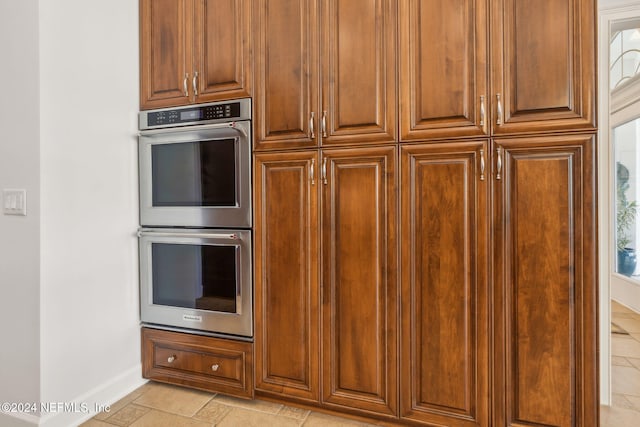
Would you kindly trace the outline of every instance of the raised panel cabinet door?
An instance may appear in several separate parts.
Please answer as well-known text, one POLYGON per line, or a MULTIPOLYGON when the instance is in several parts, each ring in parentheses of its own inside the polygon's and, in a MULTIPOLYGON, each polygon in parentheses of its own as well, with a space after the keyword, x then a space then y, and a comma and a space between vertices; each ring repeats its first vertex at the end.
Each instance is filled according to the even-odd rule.
POLYGON ((318 81, 318 0, 257 0, 253 2, 256 27, 254 46, 256 50, 256 70, 254 106, 255 150, 275 148, 296 148, 317 146, 319 140, 318 81))
POLYGON ((595 137, 591 135, 573 135, 498 141, 495 146, 496 172, 494 181, 495 213, 494 241, 495 245, 494 325, 495 355, 494 385, 496 406, 494 425, 507 426, 585 427, 597 426, 599 402, 597 367, 597 283, 595 165, 595 137))
POLYGON ((576 129, 595 129, 596 88, 595 25, 596 8, 594 0, 495 0, 491 18, 492 76, 492 126, 494 135, 576 129))
POLYGON ((320 125, 323 145, 351 143, 368 143, 391 142, 397 140, 396 117, 397 113, 396 86, 396 15, 397 4, 395 0, 321 0, 322 40, 321 45, 322 95, 320 125))
POLYGON ((251 34, 251 9, 250 0, 195 0, 195 52, 193 69, 195 78, 192 83, 197 103, 251 96, 251 58, 250 54, 251 34))
POLYGON ((488 15, 487 0, 399 0, 399 26, 400 40, 399 47, 400 85, 400 140, 404 141, 479 135, 488 134, 489 102, 487 98, 487 61, 488 15))
POLYGON ((395 146, 387 147, 323 150, 322 159, 322 212, 323 216, 322 237, 323 266, 322 299, 323 367, 322 404, 327 407, 354 408, 389 416, 397 414, 397 310, 396 166, 397 156, 395 146))
POLYGON ((440 426, 489 426, 489 292, 488 288, 489 216, 487 190, 490 179, 487 141, 468 142, 401 146, 400 158, 401 176, 401 340, 400 361, 401 383, 400 393, 402 418, 440 426))
POLYGON ((189 104, 192 100, 192 93, 189 86, 192 75, 192 50, 193 24, 192 20, 193 12, 193 0, 140 0, 140 30, 141 60, 140 103, 141 109, 159 108, 189 104))
POLYGON ((254 236, 255 246, 255 294, 256 328, 255 337, 256 371, 256 389, 260 393, 291 397, 317 402, 319 398, 319 342, 318 268, 319 260, 318 200, 319 174, 317 149, 303 152, 281 153, 260 153, 255 156, 254 188, 255 224, 254 236))

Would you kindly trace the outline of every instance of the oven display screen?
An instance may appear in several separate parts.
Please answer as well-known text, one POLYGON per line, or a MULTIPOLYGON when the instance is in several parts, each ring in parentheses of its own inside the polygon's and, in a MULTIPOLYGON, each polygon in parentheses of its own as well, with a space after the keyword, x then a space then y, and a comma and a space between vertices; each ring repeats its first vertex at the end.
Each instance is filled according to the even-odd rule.
POLYGON ((180 119, 181 121, 190 120, 198 120, 202 118, 202 113, 200 109, 195 109, 197 110, 190 110, 182 111, 180 114, 180 119))

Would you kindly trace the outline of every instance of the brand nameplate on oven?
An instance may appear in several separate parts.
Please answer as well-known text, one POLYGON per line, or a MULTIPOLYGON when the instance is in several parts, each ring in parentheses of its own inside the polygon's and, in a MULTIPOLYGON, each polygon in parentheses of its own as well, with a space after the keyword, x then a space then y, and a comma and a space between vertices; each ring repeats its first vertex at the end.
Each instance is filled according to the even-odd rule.
POLYGON ((184 314, 182 317, 184 321, 197 322, 202 323, 202 316, 192 315, 188 314, 184 314))

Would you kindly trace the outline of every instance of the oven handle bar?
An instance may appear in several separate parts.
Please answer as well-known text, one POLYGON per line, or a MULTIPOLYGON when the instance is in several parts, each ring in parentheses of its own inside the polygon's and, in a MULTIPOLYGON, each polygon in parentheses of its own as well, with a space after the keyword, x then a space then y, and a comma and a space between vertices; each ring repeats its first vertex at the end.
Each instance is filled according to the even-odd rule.
POLYGON ((238 234, 234 233, 190 233, 170 232, 166 232, 148 231, 138 230, 137 235, 139 237, 147 236, 160 237, 176 237, 199 238, 223 239, 230 240, 238 240, 239 238, 238 234))
POLYGON ((176 127, 171 127, 151 129, 145 130, 139 132, 140 135, 149 135, 167 133, 172 133, 179 132, 183 130, 204 130, 227 129, 232 129, 239 132, 244 136, 247 137, 246 132, 242 128, 238 127, 238 122, 233 121, 231 122, 188 126, 176 127))

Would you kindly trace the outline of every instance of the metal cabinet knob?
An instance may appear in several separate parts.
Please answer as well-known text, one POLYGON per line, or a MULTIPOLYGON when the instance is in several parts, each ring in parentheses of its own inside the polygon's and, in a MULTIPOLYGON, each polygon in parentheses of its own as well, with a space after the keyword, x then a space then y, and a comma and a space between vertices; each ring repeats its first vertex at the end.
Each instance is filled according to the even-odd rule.
POLYGON ((167 361, 168 363, 172 363, 176 360, 176 356, 174 355, 170 355, 172 356, 168 357, 167 361))
POLYGON ((214 372, 218 371, 219 367, 219 364, 215 364, 211 366, 211 368, 214 372))

